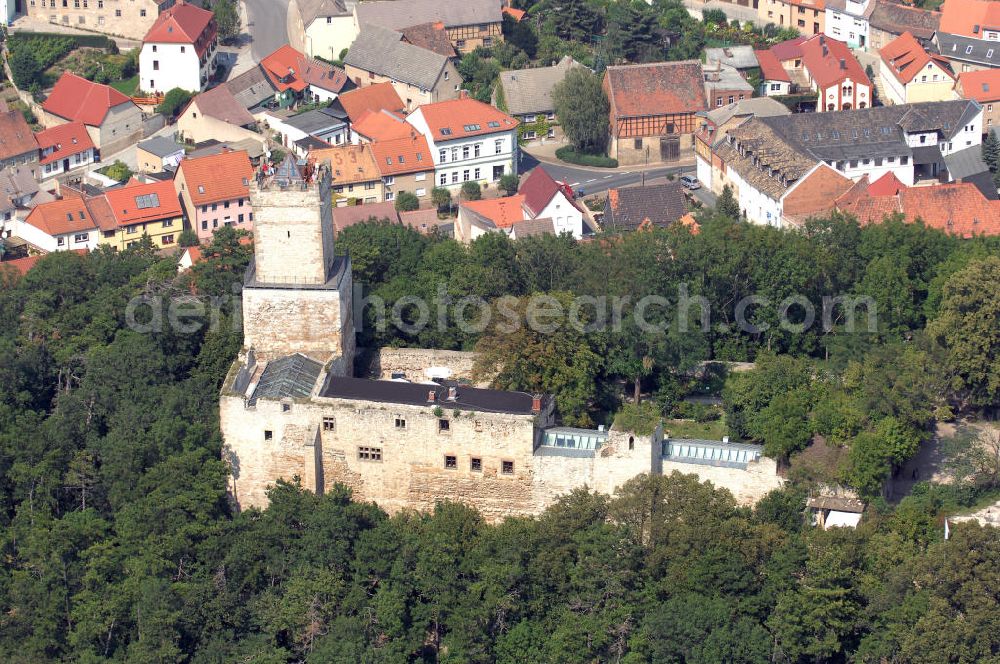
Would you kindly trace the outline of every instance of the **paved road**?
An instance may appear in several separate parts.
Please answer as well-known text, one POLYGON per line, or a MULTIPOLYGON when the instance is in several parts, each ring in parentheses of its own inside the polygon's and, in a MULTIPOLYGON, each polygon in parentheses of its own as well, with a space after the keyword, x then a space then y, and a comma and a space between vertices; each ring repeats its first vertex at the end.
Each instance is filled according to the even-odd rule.
POLYGON ((271 53, 289 42, 287 34, 287 22, 288 0, 245 0, 248 16, 247 30, 251 36, 251 49, 254 62, 258 62, 271 53))
MULTIPOLYGON (((583 190, 585 195, 601 193, 608 189, 642 183, 643 174, 639 171, 631 172, 610 171, 598 168, 593 169, 544 163, 544 169, 556 180, 566 182, 576 191, 583 190)), ((695 169, 693 165, 682 165, 645 170, 645 182, 650 183, 663 182, 666 175, 694 174, 695 169)), ((524 173, 538 165, 538 160, 522 150, 519 171, 524 173)), ((715 205, 715 196, 704 188, 693 191, 694 196, 707 205, 715 205)))

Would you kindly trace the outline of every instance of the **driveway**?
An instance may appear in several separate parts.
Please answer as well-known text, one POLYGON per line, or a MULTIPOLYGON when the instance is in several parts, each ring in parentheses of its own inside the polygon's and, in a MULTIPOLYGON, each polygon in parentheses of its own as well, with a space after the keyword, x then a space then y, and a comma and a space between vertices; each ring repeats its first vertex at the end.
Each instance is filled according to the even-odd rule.
POLYGON ((245 0, 248 17, 247 27, 251 40, 251 51, 254 62, 258 62, 271 53, 289 42, 287 32, 287 26, 288 0, 245 0))

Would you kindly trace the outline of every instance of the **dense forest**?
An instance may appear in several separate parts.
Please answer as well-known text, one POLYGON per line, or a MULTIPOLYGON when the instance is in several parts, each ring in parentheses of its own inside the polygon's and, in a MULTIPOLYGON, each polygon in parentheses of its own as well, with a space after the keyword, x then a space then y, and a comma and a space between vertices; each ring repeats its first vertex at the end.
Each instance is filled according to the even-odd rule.
MULTIPOLYGON (((391 304, 406 296, 477 296, 486 301, 544 293, 557 300, 604 295, 638 300, 654 293, 675 304, 681 286, 712 304, 711 326, 704 332, 694 311, 687 332, 648 333, 629 325, 583 331, 563 327, 544 340, 529 329, 506 335, 490 324, 473 334, 453 325, 456 304, 446 305, 445 325, 412 333, 365 326, 359 343, 480 349, 485 365, 501 366, 499 386, 552 391, 566 423, 606 423, 624 407, 666 416, 702 384, 692 369, 705 360, 755 361, 755 370, 722 378, 727 426, 743 439, 761 442, 788 463, 795 480, 750 509, 692 476, 636 477, 612 499, 578 490, 538 517, 489 525, 465 506, 443 503, 431 514, 387 515, 374 505, 354 503, 345 489, 316 497, 289 481, 273 488, 269 509, 234 513, 226 497, 216 392, 242 340, 234 294, 251 253, 229 229, 221 229, 203 261, 185 275, 146 245, 123 252, 59 253, 42 258, 24 277, 0 269, 0 660, 7 662, 678 662, 988 662, 1000 659, 1000 541, 995 530, 959 523, 944 541, 942 517, 992 494, 1000 473, 975 458, 966 481, 950 487, 923 483, 896 505, 878 498, 879 486, 941 420, 992 415, 1000 388, 1000 261, 994 240, 960 240, 899 220, 862 228, 847 218, 814 221, 800 233, 750 226, 706 210, 696 234, 683 227, 577 243, 566 237, 507 238, 489 233, 468 247, 377 221, 350 227, 337 239, 367 291, 391 304), (795 294, 819 303, 824 295, 862 294, 876 301, 879 326, 850 333, 839 314, 831 328, 782 329, 771 307, 754 308, 754 321, 775 323, 754 333, 732 325, 736 303, 752 293, 777 303, 795 294), (803 499, 812 482, 845 481, 873 500, 861 528, 824 531, 804 526, 803 499), (171 303, 212 302, 217 314, 185 328, 152 324, 171 303), (806 446, 819 440, 841 453, 836 464, 799 464, 806 446), (129 307, 141 295, 148 306, 129 307)), ((676 308, 664 305, 651 315, 676 324, 676 308)))

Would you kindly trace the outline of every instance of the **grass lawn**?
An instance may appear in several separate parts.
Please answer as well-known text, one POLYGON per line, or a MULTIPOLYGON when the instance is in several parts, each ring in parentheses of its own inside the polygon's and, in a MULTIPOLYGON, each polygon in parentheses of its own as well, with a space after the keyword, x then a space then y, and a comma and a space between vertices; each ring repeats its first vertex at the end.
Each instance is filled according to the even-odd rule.
POLYGON ((665 419, 663 423, 664 435, 668 432, 672 438, 689 438, 721 441, 724 436, 728 435, 728 430, 722 418, 711 422, 700 423, 693 420, 665 419))
POLYGON ((120 81, 116 81, 108 84, 113 88, 121 92, 126 95, 130 96, 134 95, 137 91, 139 79, 139 75, 136 74, 131 77, 120 81))

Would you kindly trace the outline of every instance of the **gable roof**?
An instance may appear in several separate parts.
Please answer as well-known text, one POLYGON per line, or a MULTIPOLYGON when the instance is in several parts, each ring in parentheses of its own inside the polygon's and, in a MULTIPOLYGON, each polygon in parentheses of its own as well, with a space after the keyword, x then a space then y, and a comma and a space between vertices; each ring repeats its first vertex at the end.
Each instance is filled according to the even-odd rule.
POLYGON ((23 115, 20 111, 12 111, 0 112, 0 161, 28 153, 36 152, 38 148, 36 137, 32 132, 23 115))
POLYGON ((253 108, 265 101, 272 98, 276 90, 270 79, 263 69, 258 65, 231 79, 219 87, 227 87, 240 105, 247 109, 253 108))
POLYGON ((705 116, 709 122, 718 127, 724 124, 733 118, 746 117, 766 117, 790 115, 791 111, 782 103, 771 97, 756 97, 739 101, 708 111, 705 116))
POLYGON ((406 120, 391 112, 384 110, 374 112, 366 110, 357 121, 352 123, 352 131, 372 141, 387 140, 406 137, 416 130, 406 120))
POLYGON ((870 26, 888 33, 899 35, 908 31, 919 39, 930 40, 938 28, 941 18, 941 13, 912 7, 887 0, 875 0, 875 7, 869 19, 870 26))
POLYGON ((290 89, 296 92, 301 92, 308 86, 315 86, 331 92, 340 92, 348 82, 346 73, 341 69, 307 56, 286 44, 262 59, 259 65, 269 80, 273 88, 280 92, 290 89))
POLYGON ((229 87, 222 85, 201 93, 194 97, 192 104, 204 115, 237 126, 247 126, 255 123, 255 119, 244 106, 235 97, 229 87))
POLYGON ((524 194, 515 195, 501 198, 462 202, 461 206, 492 222, 498 228, 508 228, 526 219, 523 207, 525 199, 524 194))
POLYGON ((353 12, 348 9, 344 0, 295 0, 305 28, 308 28, 317 18, 324 17, 351 16, 353 12))
POLYGON ((133 179, 123 187, 106 191, 104 195, 118 224, 124 226, 151 221, 182 216, 182 211, 172 180, 145 184, 133 179))
POLYGON ((345 126, 345 121, 326 111, 328 109, 322 108, 305 111, 284 119, 283 123, 288 126, 295 128, 308 134, 314 134, 345 126))
POLYGON ((394 112, 404 111, 405 106, 392 84, 388 82, 384 82, 346 92, 338 97, 339 102, 352 122, 361 118, 365 111, 375 111, 386 110, 394 112))
POLYGON ((182 0, 178 0, 176 4, 160 13, 143 39, 143 43, 163 43, 192 44, 200 57, 211 46, 217 34, 217 29, 212 12, 182 0))
POLYGON ((393 80, 409 84, 424 90, 429 90, 434 88, 448 62, 448 56, 414 45, 403 40, 403 35, 392 30, 372 25, 363 25, 361 32, 352 44, 344 58, 344 64, 366 71, 377 73, 393 80))
POLYGON ((61 76, 43 104, 43 110, 70 121, 79 121, 91 126, 100 126, 111 108, 124 104, 133 104, 129 97, 109 86, 89 81, 66 70, 61 76))
POLYGON ((24 221, 53 237, 71 233, 95 231, 98 227, 85 200, 81 197, 68 196, 60 200, 40 204, 34 207, 24 221))
POLYGON ((910 32, 906 32, 879 50, 883 66, 887 67, 897 80, 905 85, 911 82, 917 74, 925 69, 929 63, 934 63, 950 77, 954 78, 946 59, 926 51, 923 47, 910 32))
POLYGON ((761 71, 763 81, 774 81, 791 82, 790 76, 772 50, 757 50, 755 52, 761 71))
POLYGON ((820 87, 825 88, 835 85, 847 79, 872 87, 872 83, 859 63, 845 43, 825 36, 821 34, 807 40, 801 44, 803 65, 807 70, 809 75, 820 87))
POLYGON ((558 193, 563 193, 567 200, 572 206, 577 207, 571 193, 567 192, 567 188, 555 181, 542 166, 537 166, 528 176, 520 186, 519 191, 524 197, 524 206, 533 217, 537 217, 558 193))
POLYGON ((678 221, 687 211, 683 186, 678 182, 670 182, 663 184, 609 189, 606 207, 609 214, 606 220, 607 225, 616 230, 636 230, 645 224, 651 224, 658 227, 666 227, 678 221))
POLYGON ((784 61, 802 57, 803 54, 801 45, 808 39, 803 36, 799 36, 794 38, 780 42, 772 46, 769 50, 779 61, 784 61))
POLYGON ((161 158, 180 153, 184 154, 184 147, 176 143, 172 140, 164 136, 154 136, 144 141, 138 143, 138 148, 161 158))
POLYGON ((697 61, 679 61, 607 67, 605 75, 612 116, 664 115, 669 114, 694 113, 707 107, 703 84, 701 64, 697 61))
POLYGON ((941 32, 978 39, 984 39, 983 30, 987 28, 1000 31, 1000 3, 989 0, 945 0, 941 8, 941 18, 939 28, 941 32))
POLYGON ((382 176, 432 171, 434 170, 433 158, 425 137, 414 130, 410 135, 400 138, 376 141, 371 144, 373 156, 378 169, 382 176))
POLYGON ((1000 69, 986 69, 978 71, 962 72, 958 74, 958 80, 964 99, 973 99, 981 103, 1000 100, 1000 69))
POLYGON ((842 175, 826 164, 820 163, 805 176, 796 182, 782 197, 782 214, 792 221, 801 222, 810 217, 824 214, 834 209, 834 200, 850 189, 854 184, 852 180, 842 175))
POLYGON ((470 98, 461 98, 419 106, 408 118, 420 113, 426 123, 435 142, 508 131, 515 129, 519 124, 517 120, 492 106, 470 98))
POLYGON ((551 95, 553 87, 563 80, 572 68, 584 66, 569 56, 564 56, 559 63, 553 66, 504 71, 500 73, 499 81, 508 112, 514 115, 520 115, 554 111, 555 105, 551 95))
POLYGON ((311 163, 320 164, 326 161, 330 161, 332 181, 334 186, 382 180, 370 143, 362 145, 344 145, 309 151, 308 159, 311 163))
POLYGON ((178 174, 183 173, 188 192, 194 205, 202 205, 240 198, 249 196, 249 186, 255 174, 245 151, 226 151, 218 154, 182 160, 178 167, 178 174))
POLYGON ((429 22, 401 29, 401 33, 406 42, 450 58, 456 55, 455 50, 451 42, 447 31, 441 22, 429 22))
POLYGON ((398 29, 429 22, 442 22, 447 28, 481 24, 498 23, 502 21, 501 3, 494 0, 452 0, 443 2, 439 0, 377 0, 357 3, 355 12, 358 25, 372 24, 391 29, 398 29))
POLYGON ((335 207, 332 211, 332 217, 334 229, 338 233, 349 227, 373 219, 380 220, 384 219, 396 223, 400 221, 399 213, 395 209, 393 202, 381 201, 383 202, 370 203, 359 205, 350 205, 342 207, 335 207))
POLYGON ((890 171, 873 182, 869 185, 867 190, 872 196, 877 196, 895 195, 906 186, 890 171))
POLYGON ((54 148, 53 152, 41 158, 39 163, 44 164, 55 162, 74 154, 80 153, 95 147, 83 123, 73 122, 46 129, 36 134, 39 148, 43 151, 49 148, 54 148))
POLYGON ((758 66, 758 61, 752 46, 744 45, 739 46, 731 46, 705 49, 706 61, 715 61, 739 69, 748 69, 758 66))

